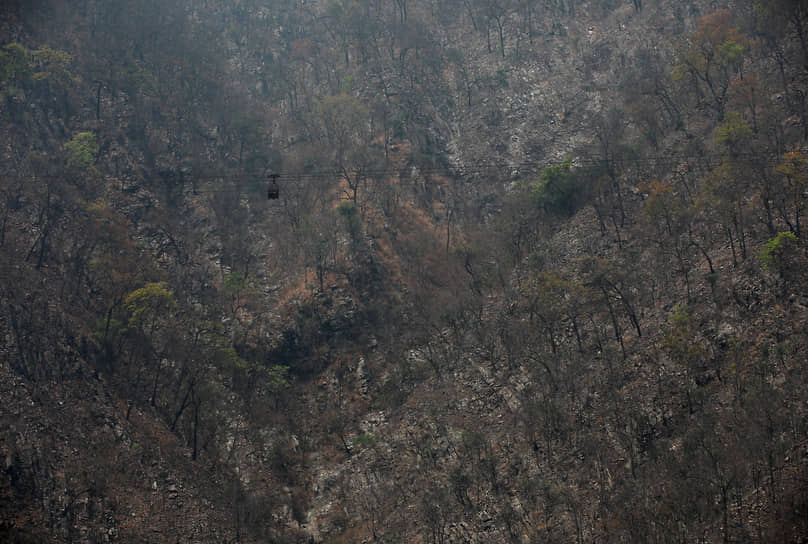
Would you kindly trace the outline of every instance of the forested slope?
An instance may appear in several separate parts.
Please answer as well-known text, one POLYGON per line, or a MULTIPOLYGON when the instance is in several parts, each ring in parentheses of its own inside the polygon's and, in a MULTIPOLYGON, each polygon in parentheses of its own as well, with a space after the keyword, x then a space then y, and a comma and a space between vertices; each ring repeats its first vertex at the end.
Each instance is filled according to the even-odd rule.
POLYGON ((0 541, 365 542, 802 542, 808 535, 808 410, 805 404, 808 301, 805 218, 808 201, 807 7, 804 1, 525 0, 107 1, 19 0, 0 7, 0 395, 0 541))

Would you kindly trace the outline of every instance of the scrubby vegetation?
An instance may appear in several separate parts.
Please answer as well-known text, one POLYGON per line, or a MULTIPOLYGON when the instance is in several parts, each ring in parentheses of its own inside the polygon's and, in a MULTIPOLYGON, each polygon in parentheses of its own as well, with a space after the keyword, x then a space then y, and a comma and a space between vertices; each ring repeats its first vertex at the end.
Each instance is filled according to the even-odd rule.
POLYGON ((805 211, 808 204, 807 7, 791 0, 714 2, 608 1, 337 1, 295 2, 150 0, 61 2, 8 2, 0 17, 0 332, 0 541, 389 542, 802 542, 808 535, 808 411, 805 407, 808 293, 805 211), (270 182, 280 198, 266 199, 270 182))

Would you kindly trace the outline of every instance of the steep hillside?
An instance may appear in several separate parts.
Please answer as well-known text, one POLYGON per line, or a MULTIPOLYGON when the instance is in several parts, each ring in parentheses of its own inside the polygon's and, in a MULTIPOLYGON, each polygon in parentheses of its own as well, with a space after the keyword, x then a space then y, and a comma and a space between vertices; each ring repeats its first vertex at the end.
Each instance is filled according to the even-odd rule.
POLYGON ((803 1, 667 2, 649 0, 457 1, 82 1, 5 2, 0 10, 0 332, 0 541, 365 542, 801 542, 808 537, 808 410, 805 405, 808 298, 804 214, 808 206, 807 7, 803 1))

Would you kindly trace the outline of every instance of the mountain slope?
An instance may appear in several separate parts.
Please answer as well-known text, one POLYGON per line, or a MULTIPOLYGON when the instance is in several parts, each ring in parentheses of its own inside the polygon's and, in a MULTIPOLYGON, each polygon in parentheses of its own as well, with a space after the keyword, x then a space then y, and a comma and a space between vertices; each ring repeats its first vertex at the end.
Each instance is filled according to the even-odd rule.
POLYGON ((0 416, 0 536, 9 541, 371 542, 800 541, 806 536, 804 367, 806 303, 804 208, 806 199, 805 6, 799 2, 458 2, 131 2, 119 4, 89 0, 71 8, 45 0, 2 7, 0 78, 2 126, 0 261, 0 382, 4 391, 0 416), (267 200, 268 173, 278 173, 279 200, 267 200))

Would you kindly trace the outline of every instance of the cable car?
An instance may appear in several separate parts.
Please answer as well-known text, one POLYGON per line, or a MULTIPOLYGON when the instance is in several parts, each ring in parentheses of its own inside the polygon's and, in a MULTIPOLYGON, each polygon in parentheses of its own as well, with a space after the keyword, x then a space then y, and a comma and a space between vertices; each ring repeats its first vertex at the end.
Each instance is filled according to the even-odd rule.
POLYGON ((277 200, 279 197, 279 186, 277 180, 279 176, 278 174, 270 174, 268 177, 271 179, 269 186, 268 184, 267 196, 268 200, 277 200))

